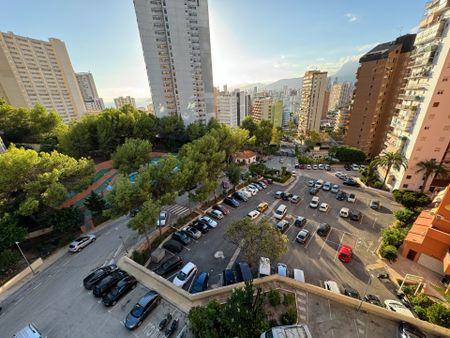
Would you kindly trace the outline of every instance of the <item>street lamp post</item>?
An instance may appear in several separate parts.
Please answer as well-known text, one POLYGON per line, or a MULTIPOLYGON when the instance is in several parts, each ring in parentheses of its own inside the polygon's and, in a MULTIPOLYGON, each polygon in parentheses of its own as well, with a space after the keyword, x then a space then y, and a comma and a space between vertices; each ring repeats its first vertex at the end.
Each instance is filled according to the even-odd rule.
POLYGON ((123 238, 120 234, 119 237, 121 240, 122 244, 124 247, 127 254, 129 253, 125 244, 125 243, 123 238))
POLYGON ((371 273, 369 276, 369 279, 366 285, 366 287, 360 303, 358 307, 357 312, 359 312, 364 300, 365 295, 366 296, 369 286, 371 283, 374 276, 371 273))
POLYGON ((16 241, 15 243, 17 246, 19 250, 27 264, 31 271, 32 271, 32 272, 34 276, 35 272, 32 267, 31 265, 24 254, 19 245, 19 242, 16 241))

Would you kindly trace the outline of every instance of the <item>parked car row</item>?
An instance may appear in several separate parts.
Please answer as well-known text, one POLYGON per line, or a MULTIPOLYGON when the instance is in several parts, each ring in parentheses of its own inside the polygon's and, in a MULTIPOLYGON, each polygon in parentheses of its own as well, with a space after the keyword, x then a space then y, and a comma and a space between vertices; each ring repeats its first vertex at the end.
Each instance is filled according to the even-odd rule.
MULTIPOLYGON (((274 272, 279 275, 285 277, 291 277, 300 282, 305 282, 304 271, 300 269, 294 269, 290 271, 285 263, 279 262, 274 268, 274 272)), ((270 259, 266 257, 260 257, 258 276, 260 278, 268 276, 272 274, 272 270, 271 266, 270 259)))
POLYGON ((312 170, 310 169, 317 170, 324 170, 329 171, 331 170, 331 166, 328 164, 312 164, 314 165, 308 164, 296 164, 295 167, 297 169, 305 169, 312 170))

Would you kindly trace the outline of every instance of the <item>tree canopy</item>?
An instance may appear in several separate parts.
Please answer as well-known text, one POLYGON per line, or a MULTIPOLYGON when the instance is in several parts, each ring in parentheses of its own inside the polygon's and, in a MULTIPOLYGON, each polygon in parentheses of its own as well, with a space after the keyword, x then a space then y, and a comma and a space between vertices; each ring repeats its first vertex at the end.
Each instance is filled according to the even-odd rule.
POLYGON ((115 169, 116 168, 123 174, 129 174, 139 169, 140 167, 149 163, 151 156, 152 147, 151 143, 147 140, 137 139, 127 139, 124 143, 118 146, 116 150, 112 155, 112 158, 115 169))
POLYGON ((408 209, 413 210, 419 207, 424 207, 431 203, 431 199, 423 193, 409 190, 393 190, 393 194, 395 201, 401 204, 408 209))
POLYGON ((366 156, 363 151, 357 148, 351 146, 347 146, 343 145, 345 146, 341 146, 331 149, 330 153, 342 162, 361 163, 365 161, 366 157, 366 156))

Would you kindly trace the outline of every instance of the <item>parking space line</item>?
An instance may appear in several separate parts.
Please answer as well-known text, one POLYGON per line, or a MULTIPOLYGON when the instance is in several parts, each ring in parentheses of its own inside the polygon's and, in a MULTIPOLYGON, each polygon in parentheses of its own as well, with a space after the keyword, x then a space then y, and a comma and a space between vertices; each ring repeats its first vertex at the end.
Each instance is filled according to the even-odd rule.
POLYGON ((363 214, 359 222, 360 226, 362 223, 362 221, 364 217, 364 216, 363 214))
POLYGON ((319 227, 319 224, 318 224, 315 229, 310 238, 308 242, 305 246, 305 249, 307 249, 310 243, 313 239, 313 238, 316 234, 317 231, 319 227))

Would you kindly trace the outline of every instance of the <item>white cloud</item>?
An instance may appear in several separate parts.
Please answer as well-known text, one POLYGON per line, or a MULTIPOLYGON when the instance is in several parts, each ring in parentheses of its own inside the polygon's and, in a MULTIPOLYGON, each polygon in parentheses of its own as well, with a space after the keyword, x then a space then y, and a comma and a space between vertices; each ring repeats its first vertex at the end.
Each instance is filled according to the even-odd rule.
POLYGON ((354 22, 358 20, 358 18, 355 14, 351 13, 346 13, 345 16, 348 20, 348 22, 354 22))

